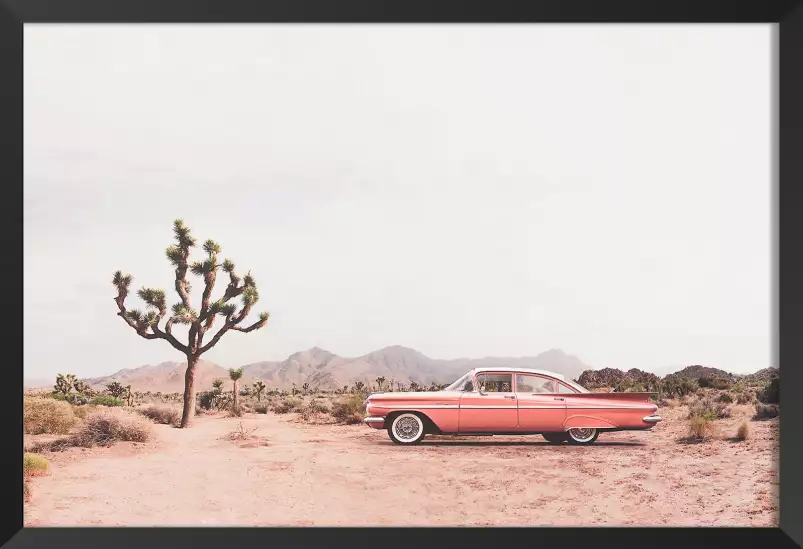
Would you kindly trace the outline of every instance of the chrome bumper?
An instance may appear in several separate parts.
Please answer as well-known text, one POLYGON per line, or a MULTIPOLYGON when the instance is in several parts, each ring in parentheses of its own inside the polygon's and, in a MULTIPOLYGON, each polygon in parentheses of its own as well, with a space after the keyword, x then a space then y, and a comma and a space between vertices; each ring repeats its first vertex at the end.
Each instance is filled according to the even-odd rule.
POLYGON ((663 419, 659 416, 655 415, 650 415, 652 416, 647 416, 642 419, 645 423, 651 423, 655 424, 663 419))
POLYGON ((384 417, 368 417, 364 419, 364 423, 373 428, 377 429, 381 429, 384 427, 385 419, 384 417))

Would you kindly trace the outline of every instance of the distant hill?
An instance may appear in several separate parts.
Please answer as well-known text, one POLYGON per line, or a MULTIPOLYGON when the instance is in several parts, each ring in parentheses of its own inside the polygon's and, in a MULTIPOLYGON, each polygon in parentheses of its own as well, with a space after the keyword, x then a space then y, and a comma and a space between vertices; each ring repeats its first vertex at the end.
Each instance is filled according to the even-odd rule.
POLYGON ((698 365, 692 365, 684 368, 679 371, 669 375, 677 377, 681 377, 694 380, 698 380, 702 377, 708 377, 720 379, 735 380, 738 376, 720 369, 698 365))
MULTIPOLYGON (((293 354, 283 361, 265 361, 244 365, 241 386, 261 379, 267 386, 284 389, 309 383, 311 387, 329 390, 340 388, 358 381, 372 383, 378 378, 407 385, 412 381, 422 385, 450 383, 472 368, 501 366, 534 368, 554 371, 573 379, 589 368, 580 359, 557 349, 550 350, 533 357, 505 357, 465 358, 450 360, 432 359, 413 349, 401 346, 391 346, 354 358, 346 358, 316 347, 293 354)), ((159 364, 121 370, 111 375, 84 379, 92 388, 100 388, 113 381, 132 386, 135 391, 183 392, 186 362, 165 362, 159 364)), ((211 362, 201 360, 196 371, 196 390, 209 390, 214 379, 221 378, 228 381, 228 370, 211 362)))
POLYGON ((751 382, 760 381, 769 381, 776 377, 779 377, 779 369, 776 367, 768 367, 770 368, 765 368, 754 373, 742 377, 747 381, 751 382))

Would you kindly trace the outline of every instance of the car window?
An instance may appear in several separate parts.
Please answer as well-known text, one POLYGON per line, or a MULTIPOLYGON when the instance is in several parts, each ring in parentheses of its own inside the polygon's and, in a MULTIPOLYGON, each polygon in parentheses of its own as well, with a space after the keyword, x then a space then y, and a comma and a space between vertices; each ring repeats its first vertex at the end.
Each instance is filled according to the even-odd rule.
POLYGON ((576 391, 563 384, 558 384, 558 393, 563 394, 576 394, 576 391))
POLYGON ((473 387, 473 382, 472 378, 468 378, 465 383, 460 390, 467 392, 473 392, 474 388, 473 387))
POLYGON ((556 393, 555 381, 541 376, 522 374, 516 375, 516 392, 521 393, 537 394, 542 393, 556 393))
POLYGON ((477 376, 477 381, 481 389, 485 392, 512 392, 512 374, 486 374, 484 373, 477 376))

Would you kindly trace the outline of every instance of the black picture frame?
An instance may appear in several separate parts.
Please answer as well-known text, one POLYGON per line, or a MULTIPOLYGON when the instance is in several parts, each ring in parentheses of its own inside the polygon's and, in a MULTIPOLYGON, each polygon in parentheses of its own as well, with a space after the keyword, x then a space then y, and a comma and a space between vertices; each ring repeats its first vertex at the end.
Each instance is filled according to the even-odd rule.
POLYGON ((442 545, 513 542, 546 546, 594 543, 666 547, 768 545, 774 548, 803 546, 803 450, 803 407, 794 394, 784 398, 780 448, 780 528, 483 528, 477 529, 423 528, 22 528, 22 397, 23 357, 22 319, 23 253, 22 216, 23 178, 23 27, 24 23, 177 22, 316 22, 320 23, 509 22, 668 22, 777 23, 776 100, 776 215, 774 262, 774 321, 775 347, 785 384, 791 392, 800 386, 803 355, 799 341, 803 288, 796 236, 801 224, 803 184, 803 0, 768 0, 757 2, 695 0, 576 0, 535 2, 451 0, 389 2, 381 0, 300 0, 276 2, 247 2, 243 0, 0 0, 0 175, 4 198, 0 203, 3 290, 0 295, 4 312, 1 332, 9 388, 0 400, 4 423, 0 496, 7 511, 0 513, 0 541, 10 547, 176 547, 186 545, 209 547, 273 544, 299 546, 347 543, 360 545, 426 543, 442 545))

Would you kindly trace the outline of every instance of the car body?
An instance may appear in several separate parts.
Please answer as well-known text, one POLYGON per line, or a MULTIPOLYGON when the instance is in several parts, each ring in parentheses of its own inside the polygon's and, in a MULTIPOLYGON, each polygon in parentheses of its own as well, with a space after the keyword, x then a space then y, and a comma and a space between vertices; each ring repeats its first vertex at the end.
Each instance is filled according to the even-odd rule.
POLYGON ((540 434, 551 443, 592 444, 601 432, 650 429, 662 419, 656 415, 657 406, 648 400, 653 393, 597 393, 591 392, 560 374, 543 370, 501 367, 497 368, 478 368, 471 370, 442 391, 428 392, 387 392, 371 394, 366 400, 367 416, 363 422, 375 429, 386 429, 392 441, 398 444, 416 444, 427 434, 470 436, 540 434))

